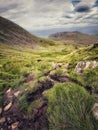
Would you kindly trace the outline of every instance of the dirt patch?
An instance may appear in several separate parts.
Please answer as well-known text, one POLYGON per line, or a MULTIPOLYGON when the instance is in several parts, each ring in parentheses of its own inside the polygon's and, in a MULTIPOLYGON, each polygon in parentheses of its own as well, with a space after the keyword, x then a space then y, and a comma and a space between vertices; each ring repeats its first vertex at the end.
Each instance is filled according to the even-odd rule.
POLYGON ((11 89, 8 90, 4 93, 2 101, 3 101, 2 110, 2 111, 0 115, 0 129, 5 130, 31 130, 29 129, 36 130, 41 130, 45 128, 47 124, 47 118, 46 114, 47 108, 47 102, 43 100, 44 101, 37 106, 37 107, 32 110, 31 117, 28 117, 27 113, 23 111, 20 110, 19 106, 19 102, 17 98, 17 97, 14 96, 14 91, 11 89), (6 111, 4 111, 4 109, 11 101, 12 103, 12 104, 10 108, 6 111))
POLYGON ((50 75, 50 78, 59 82, 66 82, 70 81, 70 78, 67 76, 59 75, 53 74, 55 75, 50 75))
POLYGON ((28 93, 27 98, 27 102, 31 102, 40 98, 41 96, 42 98, 42 93, 46 90, 52 88, 54 84, 52 81, 47 79, 48 80, 43 81, 39 81, 38 83, 38 87, 37 85, 36 90, 32 91, 34 92, 28 93))

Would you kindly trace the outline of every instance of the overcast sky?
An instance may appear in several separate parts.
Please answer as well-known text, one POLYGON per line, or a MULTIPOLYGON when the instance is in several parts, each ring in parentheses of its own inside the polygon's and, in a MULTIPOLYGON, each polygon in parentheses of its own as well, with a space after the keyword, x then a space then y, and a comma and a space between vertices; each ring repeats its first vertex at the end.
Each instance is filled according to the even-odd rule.
POLYGON ((64 28, 68 30, 68 28, 73 28, 91 27, 91 26, 96 28, 97 27, 98 29, 98 0, 0 0, 0 15, 11 20, 15 22, 24 28, 28 30, 33 32, 37 32, 39 30, 58 29, 56 28, 60 29, 64 28))

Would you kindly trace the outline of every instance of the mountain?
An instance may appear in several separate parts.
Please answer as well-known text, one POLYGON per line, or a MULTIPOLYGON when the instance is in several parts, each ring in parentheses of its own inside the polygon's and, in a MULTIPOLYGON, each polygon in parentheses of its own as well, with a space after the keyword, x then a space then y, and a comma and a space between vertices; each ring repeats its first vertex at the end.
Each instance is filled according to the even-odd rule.
POLYGON ((50 38, 58 40, 63 40, 67 42, 69 41, 73 41, 73 42, 81 44, 93 44, 97 42, 98 42, 98 36, 96 35, 92 35, 86 34, 76 31, 72 32, 60 32, 52 34, 49 36, 50 38))
POLYGON ((19 44, 28 46, 32 47, 36 46, 36 41, 37 37, 33 35, 32 35, 24 29, 18 25, 11 21, 0 16, 0 41, 1 43, 5 43, 10 45, 14 45, 19 44))

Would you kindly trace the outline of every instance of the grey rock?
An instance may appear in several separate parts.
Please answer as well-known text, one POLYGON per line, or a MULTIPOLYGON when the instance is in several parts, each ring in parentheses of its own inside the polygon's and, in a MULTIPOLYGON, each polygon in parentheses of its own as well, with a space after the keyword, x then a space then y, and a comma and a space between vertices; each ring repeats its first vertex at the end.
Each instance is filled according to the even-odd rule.
POLYGON ((93 69, 97 67, 98 67, 98 62, 96 61, 81 61, 78 63, 77 64, 74 71, 76 72, 74 73, 82 73, 84 70, 90 68, 88 69, 93 69))

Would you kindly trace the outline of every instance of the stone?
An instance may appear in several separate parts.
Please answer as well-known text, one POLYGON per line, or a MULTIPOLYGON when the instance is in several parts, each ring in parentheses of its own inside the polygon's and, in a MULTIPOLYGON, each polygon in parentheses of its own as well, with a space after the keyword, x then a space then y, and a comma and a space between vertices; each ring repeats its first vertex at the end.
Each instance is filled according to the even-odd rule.
POLYGON ((80 61, 76 66, 74 71, 77 73, 82 73, 84 70, 90 68, 88 69, 93 69, 97 67, 98 67, 98 62, 96 61, 80 61))
POLYGON ((12 102, 9 103, 9 104, 5 106, 4 111, 8 111, 11 107, 12 106, 12 102))
POLYGON ((86 63, 85 69, 89 68, 91 63, 92 62, 88 61, 86 63))
POLYGON ((93 61, 92 64, 92 68, 94 68, 98 67, 98 62, 97 61, 93 61))
POLYGON ((69 63, 67 63, 64 65, 67 70, 69 67, 69 63))
POLYGON ((95 103, 92 109, 92 112, 95 119, 98 120, 98 103, 95 103))
POLYGON ((2 117, 0 120, 0 124, 4 123, 6 121, 5 117, 2 117))
POLYGON ((53 68, 53 69, 57 69, 58 67, 58 65, 56 63, 52 62, 51 64, 53 68))
POLYGON ((80 61, 76 66, 74 71, 77 73, 82 73, 82 72, 86 65, 86 62, 82 61, 80 61))
POLYGON ((15 130, 18 126, 19 122, 18 121, 14 123, 11 125, 12 130, 15 130))
POLYGON ((6 92, 6 93, 10 93, 12 89, 10 87, 6 92))
POLYGON ((17 97, 19 96, 20 92, 21 91, 18 91, 14 93, 14 96, 17 97))

